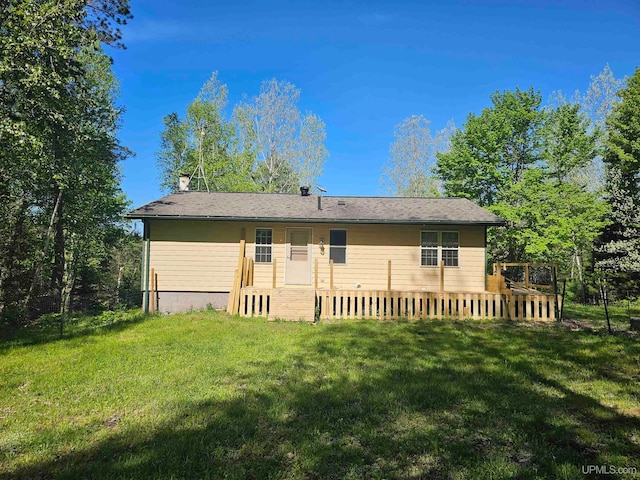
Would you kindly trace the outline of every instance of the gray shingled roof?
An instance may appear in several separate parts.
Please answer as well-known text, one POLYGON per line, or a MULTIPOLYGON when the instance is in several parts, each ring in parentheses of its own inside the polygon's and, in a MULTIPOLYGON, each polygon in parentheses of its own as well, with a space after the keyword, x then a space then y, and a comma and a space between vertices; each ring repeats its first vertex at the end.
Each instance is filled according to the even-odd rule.
POLYGON ((407 224, 420 224, 424 223, 498 225, 503 223, 502 219, 466 199, 458 198, 427 198, 322 196, 322 210, 318 209, 318 195, 303 196, 290 194, 204 192, 189 191, 174 193, 136 209, 127 214, 127 218, 136 219, 156 218, 175 219, 209 219, 308 222, 382 223, 407 224))

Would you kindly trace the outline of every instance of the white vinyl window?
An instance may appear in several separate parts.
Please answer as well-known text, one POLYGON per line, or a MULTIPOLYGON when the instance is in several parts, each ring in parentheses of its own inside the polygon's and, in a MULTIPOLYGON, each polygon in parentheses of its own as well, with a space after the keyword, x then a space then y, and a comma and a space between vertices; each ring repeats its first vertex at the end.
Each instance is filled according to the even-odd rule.
POLYGON ((255 248, 255 263, 271 263, 272 259, 272 229, 256 229, 255 248))
POLYGON ((450 267, 455 267, 459 266, 459 233, 455 232, 421 231, 421 266, 438 266, 442 260, 445 266, 450 267))
POLYGON ((423 231, 421 234, 421 266, 438 266, 438 249, 439 243, 438 238, 439 236, 437 231, 423 231))
POLYGON ((459 236, 458 232, 442 232, 441 235, 442 254, 441 256, 445 266, 456 267, 459 265, 459 236))

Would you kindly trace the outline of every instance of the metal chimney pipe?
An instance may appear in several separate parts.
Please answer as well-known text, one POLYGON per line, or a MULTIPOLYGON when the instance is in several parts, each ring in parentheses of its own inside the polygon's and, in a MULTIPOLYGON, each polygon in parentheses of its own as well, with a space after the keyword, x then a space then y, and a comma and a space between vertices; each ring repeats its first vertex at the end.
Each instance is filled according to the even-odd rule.
POLYGON ((326 192, 326 189, 323 188, 319 186, 315 187, 318 189, 320 193, 318 199, 318 210, 322 210, 322 194, 326 192))

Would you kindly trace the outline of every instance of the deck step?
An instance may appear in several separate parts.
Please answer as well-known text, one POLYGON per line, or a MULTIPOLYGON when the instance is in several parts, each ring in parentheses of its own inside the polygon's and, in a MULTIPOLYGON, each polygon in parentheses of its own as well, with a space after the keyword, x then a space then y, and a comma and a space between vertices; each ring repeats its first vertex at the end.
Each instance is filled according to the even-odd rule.
POLYGON ((268 320, 277 320, 275 319, 298 321, 314 321, 315 317, 315 290, 311 289, 276 289, 272 291, 269 310, 268 320))

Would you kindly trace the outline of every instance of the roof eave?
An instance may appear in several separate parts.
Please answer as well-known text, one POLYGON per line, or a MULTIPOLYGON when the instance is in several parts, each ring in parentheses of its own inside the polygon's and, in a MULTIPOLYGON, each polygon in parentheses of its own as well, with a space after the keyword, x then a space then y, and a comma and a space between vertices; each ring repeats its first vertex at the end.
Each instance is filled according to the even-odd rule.
POLYGON ((361 224, 394 224, 417 225, 430 224, 453 225, 499 226, 504 225, 506 222, 502 220, 496 221, 456 220, 443 220, 413 219, 409 220, 403 219, 355 219, 333 218, 304 218, 270 217, 208 216, 196 215, 182 215, 134 214, 133 212, 125 215, 126 219, 136 219, 143 220, 147 219, 168 220, 186 220, 205 221, 209 220, 259 222, 280 223, 330 223, 361 224))

